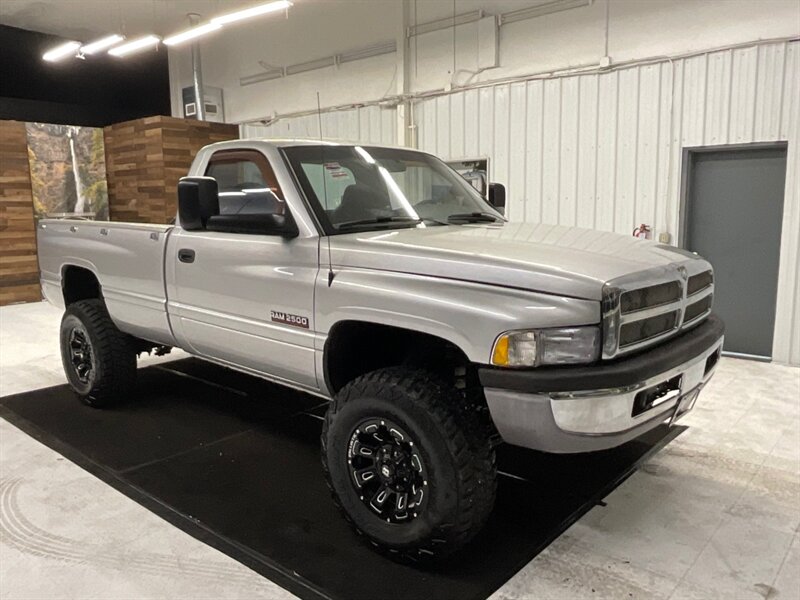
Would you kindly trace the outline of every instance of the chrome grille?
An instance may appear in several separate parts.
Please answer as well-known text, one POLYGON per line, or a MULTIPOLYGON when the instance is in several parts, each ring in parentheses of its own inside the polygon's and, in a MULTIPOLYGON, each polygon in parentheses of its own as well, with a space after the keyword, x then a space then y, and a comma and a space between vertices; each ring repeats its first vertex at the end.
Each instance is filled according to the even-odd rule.
POLYGON ((650 346, 666 339, 689 327, 698 324, 710 313, 713 300, 713 273, 709 264, 705 260, 698 259, 682 264, 659 268, 608 282, 603 291, 603 359, 609 359, 650 346))

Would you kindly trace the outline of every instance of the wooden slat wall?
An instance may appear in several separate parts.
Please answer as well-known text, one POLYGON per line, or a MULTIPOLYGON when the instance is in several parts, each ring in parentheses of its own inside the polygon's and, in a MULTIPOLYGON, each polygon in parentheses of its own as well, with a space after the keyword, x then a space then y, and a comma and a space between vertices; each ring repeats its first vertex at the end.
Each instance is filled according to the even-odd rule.
POLYGON ((238 138, 238 126, 159 116, 111 125, 104 130, 110 213, 111 220, 164 223, 173 218, 177 210, 176 188, 178 180, 186 174, 196 153, 204 146, 215 142, 238 138))
POLYGON ((0 305, 22 302, 37 301, 41 299, 39 281, 32 193, 27 148, 27 139, 25 123, 13 121, 0 121, 0 305))

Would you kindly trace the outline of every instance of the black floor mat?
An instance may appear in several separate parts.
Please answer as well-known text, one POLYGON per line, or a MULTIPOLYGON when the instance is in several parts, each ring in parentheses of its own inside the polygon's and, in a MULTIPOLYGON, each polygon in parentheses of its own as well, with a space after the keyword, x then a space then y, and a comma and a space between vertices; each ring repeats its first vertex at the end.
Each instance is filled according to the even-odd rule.
POLYGON ((366 599, 485 599, 635 470, 638 464, 675 438, 684 428, 663 426, 617 449, 589 455, 554 456, 502 445, 498 450, 500 477, 496 508, 485 530, 462 552, 447 563, 423 569, 400 565, 376 554, 353 534, 331 503, 320 467, 318 442, 325 405, 317 398, 190 358, 140 370, 135 400, 112 410, 97 410, 82 406, 64 385, 0 398, 0 415, 170 522, 229 555, 303 598, 366 599))

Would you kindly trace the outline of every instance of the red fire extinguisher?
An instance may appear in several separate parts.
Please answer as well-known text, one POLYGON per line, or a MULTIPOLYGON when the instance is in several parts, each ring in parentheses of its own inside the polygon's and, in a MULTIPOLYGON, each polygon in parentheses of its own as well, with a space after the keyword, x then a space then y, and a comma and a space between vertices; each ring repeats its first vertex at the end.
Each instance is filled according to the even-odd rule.
POLYGON ((633 230, 633 236, 642 239, 650 239, 651 227, 645 224, 641 224, 641 225, 633 230))

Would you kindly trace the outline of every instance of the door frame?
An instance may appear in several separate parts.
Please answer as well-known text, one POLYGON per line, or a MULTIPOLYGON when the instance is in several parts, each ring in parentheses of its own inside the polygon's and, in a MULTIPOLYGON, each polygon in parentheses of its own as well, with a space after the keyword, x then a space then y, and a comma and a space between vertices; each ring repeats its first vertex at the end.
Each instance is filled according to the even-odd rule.
MULTIPOLYGON (((789 141, 775 141, 699 146, 682 147, 680 193, 678 219, 678 232, 676 243, 677 248, 685 249, 686 237, 688 226, 688 207, 690 187, 690 182, 693 174, 692 159, 694 154, 703 154, 716 152, 758 150, 784 150, 787 155, 787 177, 789 168, 788 161, 789 153, 788 149, 789 141)), ((773 350, 769 356, 764 356, 724 351, 723 355, 766 362, 772 362, 773 358, 775 340, 777 336, 778 322, 776 318, 773 328, 773 350)), ((779 254, 778 274, 779 280, 783 264, 783 256, 779 254)), ((786 190, 784 186, 784 202, 783 211, 786 212, 786 190)), ((783 230, 781 226, 780 236, 783 237, 783 230)))
MULTIPOLYGON (((766 142, 759 142, 701 146, 687 146, 682 148, 680 193, 678 213, 678 228, 676 246, 685 250, 688 213, 689 191, 692 174, 692 155, 719 152, 769 149, 786 150, 788 159, 788 141, 770 141, 766 142)), ((784 212, 786 209, 786 197, 784 189, 784 212)))

